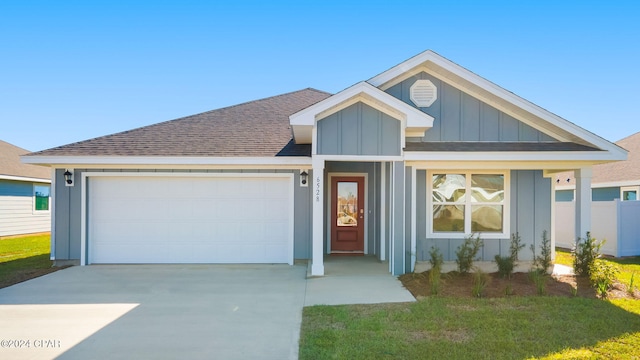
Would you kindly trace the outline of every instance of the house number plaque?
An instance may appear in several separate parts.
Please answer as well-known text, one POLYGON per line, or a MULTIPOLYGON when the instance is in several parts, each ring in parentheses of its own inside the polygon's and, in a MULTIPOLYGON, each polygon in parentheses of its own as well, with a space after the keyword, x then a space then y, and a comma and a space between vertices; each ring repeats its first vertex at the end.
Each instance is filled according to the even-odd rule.
POLYGON ((320 190, 321 180, 319 176, 316 179, 315 199, 317 201, 315 202, 320 202, 320 190))

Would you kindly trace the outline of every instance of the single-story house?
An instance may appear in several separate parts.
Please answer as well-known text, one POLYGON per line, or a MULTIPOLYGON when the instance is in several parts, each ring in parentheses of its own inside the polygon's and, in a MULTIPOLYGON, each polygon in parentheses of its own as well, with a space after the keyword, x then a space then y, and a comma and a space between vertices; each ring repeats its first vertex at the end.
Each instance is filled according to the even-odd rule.
POLYGON ((20 156, 29 153, 29 151, 0 140, 0 237, 47 232, 51 230, 51 169, 20 162, 20 156))
POLYGON ((411 272, 417 262, 427 261, 430 247, 438 247, 449 262, 455 258, 454 250, 472 233, 484 238, 481 259, 489 261, 497 254, 508 254, 511 233, 519 233, 525 243, 538 246, 543 230, 553 234, 554 173, 575 169, 578 181, 576 223, 579 233, 589 229, 590 175, 593 164, 627 159, 625 150, 525 100, 431 51, 426 51, 371 78, 332 94, 309 88, 26 155, 22 161, 54 168, 54 199, 53 252, 56 262, 73 262, 81 264, 128 263, 292 263, 297 259, 310 259, 311 275, 323 275, 325 255, 370 255, 388 263, 391 274, 411 272))
MULTIPOLYGON (((615 256, 640 256, 640 200, 640 135, 640 131, 619 141, 615 144, 629 151, 628 160, 594 165, 592 169, 592 187, 591 191, 592 205, 592 218, 591 235, 599 240, 606 240, 602 249, 604 254, 615 256)), ((573 172, 565 172, 555 175, 556 187, 556 222, 571 222, 575 212, 574 203, 576 182, 573 172)), ((586 234, 576 234, 572 227, 556 227, 556 246, 571 248, 578 237, 584 238, 586 234)))

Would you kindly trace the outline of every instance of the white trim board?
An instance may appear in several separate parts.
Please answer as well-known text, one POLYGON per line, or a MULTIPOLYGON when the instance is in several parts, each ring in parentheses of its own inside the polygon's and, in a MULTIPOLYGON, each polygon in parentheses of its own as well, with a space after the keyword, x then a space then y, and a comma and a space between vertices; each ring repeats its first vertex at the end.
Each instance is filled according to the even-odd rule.
POLYGON ((172 166, 179 165, 250 165, 254 166, 267 165, 298 165, 311 166, 311 157, 299 156, 265 157, 177 157, 155 156, 29 156, 21 158, 23 163, 32 164, 51 164, 61 168, 64 165, 168 165, 172 166))
POLYGON ((7 175, 0 175, 0 180, 22 181, 26 182, 51 183, 51 179, 44 179, 28 177, 17 176, 7 175))

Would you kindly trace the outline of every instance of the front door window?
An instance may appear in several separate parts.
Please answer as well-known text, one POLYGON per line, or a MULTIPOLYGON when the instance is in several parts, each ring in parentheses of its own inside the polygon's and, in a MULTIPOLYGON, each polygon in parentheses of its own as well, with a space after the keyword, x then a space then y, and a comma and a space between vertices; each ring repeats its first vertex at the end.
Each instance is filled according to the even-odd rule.
POLYGON ((331 253, 336 254, 363 254, 364 250, 364 177, 360 176, 333 176, 331 182, 331 253))
POLYGON ((337 200, 336 198, 337 205, 337 226, 348 226, 352 227, 358 225, 358 182, 337 182, 337 200))

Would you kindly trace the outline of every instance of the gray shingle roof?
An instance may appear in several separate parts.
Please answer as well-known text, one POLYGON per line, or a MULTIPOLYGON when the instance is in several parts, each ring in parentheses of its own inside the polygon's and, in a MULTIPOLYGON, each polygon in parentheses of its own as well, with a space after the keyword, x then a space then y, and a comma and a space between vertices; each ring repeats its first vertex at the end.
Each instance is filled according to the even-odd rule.
POLYGON ((24 177, 50 180, 51 172, 49 168, 40 166, 21 163, 20 156, 29 153, 29 151, 24 149, 0 140, 0 175, 24 177))
POLYGON ((536 151, 599 151, 600 149, 590 147, 578 144, 566 142, 423 142, 406 142, 405 151, 422 151, 443 152, 447 151, 460 152, 468 151, 489 152, 496 152, 515 151, 519 152, 536 151))
POLYGON ((312 88, 302 90, 198 114, 127 131, 58 147, 29 154, 29 156, 165 156, 188 157, 192 156, 213 157, 261 157, 310 155, 309 145, 296 145, 291 141, 292 135, 289 123, 289 116, 332 95, 312 88))

